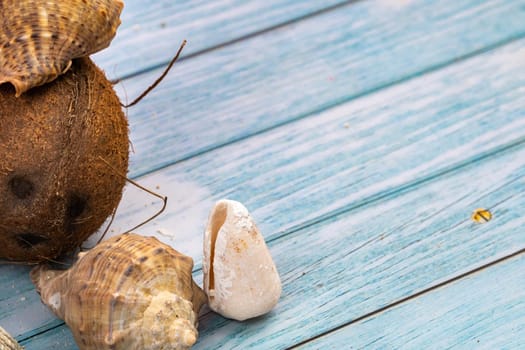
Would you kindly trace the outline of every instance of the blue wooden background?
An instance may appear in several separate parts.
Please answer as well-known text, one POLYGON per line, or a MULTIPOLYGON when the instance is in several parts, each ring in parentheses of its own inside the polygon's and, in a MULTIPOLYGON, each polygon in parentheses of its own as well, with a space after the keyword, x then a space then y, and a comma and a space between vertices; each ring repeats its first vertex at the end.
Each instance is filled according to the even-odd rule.
MULTIPOLYGON (((361 1, 219 0, 213 1, 127 0, 121 26, 111 46, 93 57, 111 79, 122 79, 115 87, 122 101, 130 101, 158 77, 184 38, 189 41, 180 61, 156 90, 128 112, 133 147, 129 175, 141 184, 169 197, 168 208, 158 219, 136 231, 155 236, 195 259, 195 279, 201 284, 202 239, 207 216, 215 201, 225 197, 243 202, 251 212, 268 243, 283 281, 283 294, 277 307, 269 315, 243 323, 227 320, 207 310, 200 318, 198 349, 340 349, 344 348, 471 349, 525 349, 525 32, 525 0, 365 0, 361 1), (494 218, 486 224, 475 224, 469 217, 478 206, 490 209, 494 218)), ((29 266, 0 265, 0 323, 28 349, 77 349, 67 327, 42 305, 28 277, 29 266)), ((109 235, 124 231, 150 217, 162 205, 155 197, 128 185, 109 235)), ((93 245, 96 235, 85 244, 93 245)))

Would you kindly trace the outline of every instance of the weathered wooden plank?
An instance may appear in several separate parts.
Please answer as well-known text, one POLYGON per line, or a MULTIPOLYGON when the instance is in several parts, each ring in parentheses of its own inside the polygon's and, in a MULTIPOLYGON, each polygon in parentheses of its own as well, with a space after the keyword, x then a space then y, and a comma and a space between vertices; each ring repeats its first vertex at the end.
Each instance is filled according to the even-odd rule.
POLYGON ((315 340, 299 348, 304 349, 343 349, 349 346, 353 349, 450 349, 520 349, 525 343, 525 289, 522 284, 525 279, 525 257, 523 254, 511 260, 492 267, 391 309, 315 340))
MULTIPOLYGON (((398 7, 392 6, 400 2, 380 0, 360 2, 233 44, 180 63, 164 82, 148 98, 129 110, 129 115, 135 152, 132 156, 131 175, 137 176, 211 149, 306 116, 394 83, 423 73, 492 46, 525 35, 525 8, 522 1, 496 0, 482 1, 407 1, 398 7)), ((159 69, 123 82, 126 92, 119 89, 123 100, 137 96, 161 73, 159 69)), ((450 76, 449 84, 456 85, 462 81, 450 76)))
POLYGON ((1 265, 0 282, 0 303, 7 297, 11 295, 21 288, 21 286, 14 283, 18 278, 19 276, 27 274, 29 270, 28 266, 6 265, 1 265))
MULTIPOLYGON (((269 245, 283 280, 283 294, 276 309, 264 317, 242 323, 225 320, 211 312, 200 319, 200 337, 195 349, 269 348, 274 349, 285 348, 306 340, 401 299, 499 258, 525 246, 525 218, 521 214, 525 205, 525 146, 500 152, 497 156, 418 185, 383 201, 355 209, 270 242, 269 245), (476 224, 469 219, 472 210, 478 207, 490 208, 494 216, 487 224, 476 224)), ((40 335, 25 344, 28 350, 57 340, 53 333, 40 335)))
MULTIPOLYGON (((155 222, 141 229, 143 233, 158 233, 161 240, 179 247, 200 262, 201 250, 200 241, 207 215, 216 200, 227 197, 242 201, 251 210, 268 238, 357 206, 461 164, 470 162, 508 144, 525 141, 525 120, 522 112, 525 106, 522 98, 525 84, 525 39, 497 50, 490 52, 406 83, 351 102, 317 115, 191 159, 140 179, 140 183, 168 196, 168 209, 155 222), (452 86, 451 79, 462 83, 452 86)), ((121 213, 113 227, 115 232, 123 232, 144 220, 161 205, 150 206, 154 198, 129 188, 123 200, 121 213)))
MULTIPOLYGON (((208 212, 216 198, 228 197, 242 201, 252 212, 264 235, 270 239, 343 211, 358 207, 428 178, 436 176, 459 164, 467 164, 517 140, 522 142, 525 129, 523 91, 525 77, 521 58, 524 54, 525 40, 447 68, 339 107, 322 114, 201 156, 142 179, 141 183, 170 197, 168 210, 153 223, 137 231, 147 235, 154 235, 194 258, 198 265, 201 260, 202 232, 208 212), (450 76, 464 83, 451 88, 450 76), (488 80, 493 89, 485 88, 488 80)), ((114 226, 114 233, 123 232, 148 217, 155 207, 151 205, 152 197, 128 188, 123 201, 123 213, 114 226)), ((46 326, 24 319, 25 330, 15 334, 23 339, 33 328, 46 326)), ((33 295, 27 303, 39 303, 37 295, 33 295)), ((22 279, 19 283, 30 283, 22 279)))
POLYGON ((0 266, 0 325, 11 334, 19 337, 21 333, 29 336, 40 331, 61 323, 43 304, 37 302, 39 298, 29 278, 30 267, 18 265, 6 265, 4 264, 0 266))
POLYGON ((182 56, 189 55, 216 47, 304 17, 349 2, 344 0, 319 0, 301 1, 279 0, 260 1, 222 0, 212 2, 201 0, 196 1, 148 0, 126 0, 121 17, 122 22, 110 47, 93 56, 94 60, 106 71, 110 78, 117 78, 142 72, 166 63, 172 58, 183 39, 188 39, 189 43, 182 56))

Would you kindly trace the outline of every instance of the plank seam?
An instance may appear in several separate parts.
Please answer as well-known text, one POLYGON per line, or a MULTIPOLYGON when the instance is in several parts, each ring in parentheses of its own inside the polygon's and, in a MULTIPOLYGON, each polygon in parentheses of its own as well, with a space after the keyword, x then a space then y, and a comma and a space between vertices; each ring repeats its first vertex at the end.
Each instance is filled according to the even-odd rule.
POLYGON ((267 133, 284 126, 292 124, 334 108, 346 103, 380 92, 382 90, 402 84, 418 78, 424 75, 436 72, 453 64, 465 61, 479 55, 487 53, 501 48, 511 44, 525 37, 525 31, 506 39, 466 54, 437 64, 420 71, 418 71, 398 79, 393 80, 382 85, 366 90, 354 95, 339 99, 321 106, 307 113, 298 115, 282 122, 260 130, 230 139, 218 144, 205 147, 197 151, 191 153, 177 160, 156 167, 150 170, 137 173, 132 177, 135 179, 148 175, 161 170, 203 155, 206 153, 226 147, 245 140, 249 138, 267 133))
MULTIPOLYGON (((347 0, 310 13, 307 13, 301 16, 261 29, 215 45, 202 49, 181 57, 178 61, 181 62, 185 60, 200 56, 208 53, 255 37, 259 35, 265 34, 275 30, 281 29, 299 22, 341 9, 341 8, 353 5, 355 3, 363 1, 364 0, 347 0)), ((141 75, 166 66, 169 60, 148 67, 143 70, 125 75, 118 79, 118 81, 122 81, 128 79, 141 75)))
MULTIPOLYGON (((337 216, 359 208, 396 195, 400 193, 411 191, 415 187, 427 183, 447 174, 464 168, 474 163, 496 155, 510 151, 525 143, 525 136, 506 144, 487 151, 437 171, 422 178, 414 180, 389 191, 367 197, 356 203, 337 209, 282 232, 272 236, 269 242, 274 242, 298 231, 321 222, 331 217, 337 216)), ((291 124, 299 120, 321 112, 339 105, 395 85, 400 84, 418 77, 441 69, 447 66, 496 49, 509 44, 522 38, 525 33, 520 33, 497 43, 434 66, 424 71, 416 72, 405 77, 361 93, 321 107, 315 111, 302 115, 280 124, 227 142, 198 152, 185 158, 137 176, 139 177, 205 153, 212 150, 221 148, 258 134, 262 134, 287 124, 291 124)), ((525 248, 516 252, 457 276, 392 303, 386 306, 359 317, 345 324, 289 348, 292 349, 305 343, 341 328, 389 309, 404 302, 455 281, 459 279, 525 252, 525 248)), ((64 322, 20 340, 27 340, 61 326, 64 322)))
POLYGON ((409 192, 421 185, 428 183, 449 174, 457 172, 471 166, 475 166, 480 162, 497 155, 501 155, 514 150, 525 144, 525 135, 506 144, 489 150, 443 168, 418 179, 415 179, 390 190, 372 195, 364 198, 355 203, 344 206, 321 215, 273 236, 268 242, 276 241, 296 232, 317 224, 330 218, 335 217, 365 206, 373 204, 381 200, 390 198, 400 194, 409 192))
POLYGON ((428 293, 448 285, 461 279, 482 271, 502 262, 509 260, 525 253, 525 247, 499 258, 473 269, 436 284, 393 302, 393 303, 384 306, 338 326, 328 331, 326 331, 309 339, 300 342, 290 347, 286 348, 286 350, 295 349, 312 341, 328 335, 336 331, 348 326, 364 320, 380 313, 386 311, 406 302, 428 293))
MULTIPOLYGON (((268 244, 274 244, 278 241, 285 238, 290 235, 320 223, 327 220, 347 213, 357 209, 372 205, 378 201, 388 199, 401 194, 407 193, 418 188, 420 186, 439 179, 444 176, 463 170, 470 166, 474 166, 487 159, 496 156, 500 156, 513 151, 525 144, 525 135, 507 144, 492 149, 451 165, 421 178, 414 180, 390 190, 363 198, 357 202, 331 211, 309 220, 303 223, 272 235, 266 240, 268 244)), ((199 273, 202 269, 202 264, 196 264, 192 273, 199 273)), ((372 238, 356 249, 368 244, 376 238, 372 238)))
POLYGON ((66 323, 65 322, 57 318, 57 322, 56 322, 49 327, 47 328, 43 328, 39 331, 34 333, 29 336, 24 336, 14 338, 22 345, 25 345, 22 343, 26 343, 29 341, 33 338, 58 328, 64 325, 66 323))

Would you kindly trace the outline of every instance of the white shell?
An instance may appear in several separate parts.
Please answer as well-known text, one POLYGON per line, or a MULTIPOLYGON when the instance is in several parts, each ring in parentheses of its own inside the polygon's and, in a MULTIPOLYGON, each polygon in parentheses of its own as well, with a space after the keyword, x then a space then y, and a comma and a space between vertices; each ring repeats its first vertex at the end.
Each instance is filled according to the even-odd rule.
POLYGON ((241 203, 230 200, 220 200, 215 205, 210 215, 204 237, 204 259, 203 263, 204 281, 204 290, 208 297, 208 302, 211 309, 225 317, 241 321, 250 318, 257 317, 270 311, 277 303, 281 293, 281 281, 275 265, 263 237, 258 230, 248 211, 241 203))

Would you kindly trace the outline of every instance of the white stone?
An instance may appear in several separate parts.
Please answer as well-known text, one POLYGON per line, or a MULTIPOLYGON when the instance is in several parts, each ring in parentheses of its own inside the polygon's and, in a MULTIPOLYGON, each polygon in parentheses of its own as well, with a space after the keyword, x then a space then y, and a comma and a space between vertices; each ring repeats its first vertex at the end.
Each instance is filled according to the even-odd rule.
POLYGON ((215 205, 210 215, 204 237, 204 255, 203 259, 204 289, 207 295, 210 308, 222 316, 240 321, 259 316, 268 312, 276 305, 281 293, 281 281, 275 265, 263 237, 258 230, 249 212, 241 203, 230 200, 220 200, 215 205))

